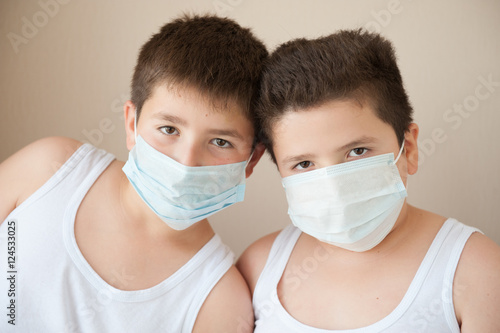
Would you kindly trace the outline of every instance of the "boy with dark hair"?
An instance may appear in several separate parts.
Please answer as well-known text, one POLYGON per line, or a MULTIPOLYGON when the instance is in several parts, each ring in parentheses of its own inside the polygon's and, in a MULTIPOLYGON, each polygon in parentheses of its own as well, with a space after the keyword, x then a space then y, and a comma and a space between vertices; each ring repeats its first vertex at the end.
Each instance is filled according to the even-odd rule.
POLYGON ((232 20, 210 16, 185 16, 167 24, 142 47, 132 81, 132 97, 124 106, 127 144, 130 151, 127 163, 117 161, 110 153, 68 138, 53 137, 40 140, 22 149, 0 165, 0 239, 16 252, 1 251, 1 266, 4 272, 11 272, 15 283, 3 278, 0 286, 3 291, 14 285, 15 294, 1 293, 2 304, 15 307, 11 319, 0 321, 1 332, 251 332, 245 323, 252 312, 248 288, 233 264, 233 255, 211 228, 207 217, 243 199, 245 181, 262 155, 265 147, 255 141, 256 123, 250 108, 267 52, 262 42, 232 20), (19 258, 13 267, 5 266, 15 258, 19 258), (62 165, 55 173, 52 168, 54 164, 62 165))
POLYGON ((416 173, 418 166, 418 126, 412 122, 412 109, 405 91, 392 46, 389 41, 376 34, 355 29, 312 40, 300 39, 283 44, 273 53, 264 67, 258 107, 264 141, 281 174, 289 206, 288 212, 293 224, 282 231, 266 236, 249 247, 237 264, 252 290, 257 332, 299 332, 458 332, 500 332, 500 323, 496 317, 500 308, 500 247, 476 230, 451 218, 446 218, 414 207, 406 203, 408 176, 416 173))

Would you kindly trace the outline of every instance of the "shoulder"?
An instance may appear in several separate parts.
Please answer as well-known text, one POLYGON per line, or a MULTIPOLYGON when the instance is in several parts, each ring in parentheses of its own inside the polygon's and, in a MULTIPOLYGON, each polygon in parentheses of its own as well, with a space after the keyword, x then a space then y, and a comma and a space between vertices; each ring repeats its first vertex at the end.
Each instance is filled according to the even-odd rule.
POLYGON ((500 332, 500 323, 497 317, 500 306, 500 246, 484 235, 476 232, 471 235, 464 248, 458 265, 453 286, 453 296, 457 318, 461 324, 462 332, 500 332))
POLYGON ((0 209, 6 211, 0 211, 0 220, 2 220, 16 207, 46 182, 59 168, 83 143, 73 139, 62 137, 48 137, 36 141, 26 146, 8 158, 0 164, 0 189, 10 189, 7 191, 0 191, 0 202, 5 203, 0 209))
POLYGON ((21 175, 30 179, 35 182, 39 181, 44 182, 50 178, 83 143, 70 138, 62 137, 48 137, 36 141, 28 145, 20 150, 11 157, 6 162, 10 168, 15 168, 17 174, 21 175))
POLYGON ((26 146, 17 152, 2 163, 3 168, 10 168, 15 167, 20 172, 28 169, 37 173, 51 176, 63 162, 64 163, 83 143, 73 139, 64 137, 48 137, 36 141, 26 146))
POLYGON ((237 261, 236 266, 245 279, 252 293, 253 293, 255 286, 268 258, 271 248, 276 238, 281 231, 277 231, 275 232, 263 237, 251 244, 243 253, 237 261))
POLYGON ((248 333, 253 332, 254 319, 250 293, 244 280, 236 268, 233 265, 220 280, 209 294, 200 310, 194 326, 193 332, 213 333, 237 332, 248 333))

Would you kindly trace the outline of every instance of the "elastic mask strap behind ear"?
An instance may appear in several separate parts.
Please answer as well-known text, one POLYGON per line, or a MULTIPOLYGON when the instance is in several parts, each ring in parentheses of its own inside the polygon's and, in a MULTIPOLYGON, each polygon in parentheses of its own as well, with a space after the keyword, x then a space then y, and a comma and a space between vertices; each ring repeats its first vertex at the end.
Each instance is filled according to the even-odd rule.
POLYGON ((405 138, 402 143, 401 148, 397 157, 394 161, 394 164, 396 164, 400 157, 404 148, 405 140, 405 138))
POLYGON ((255 150, 253 150, 250 155, 248 159, 246 161, 245 167, 247 167, 253 156, 255 150))

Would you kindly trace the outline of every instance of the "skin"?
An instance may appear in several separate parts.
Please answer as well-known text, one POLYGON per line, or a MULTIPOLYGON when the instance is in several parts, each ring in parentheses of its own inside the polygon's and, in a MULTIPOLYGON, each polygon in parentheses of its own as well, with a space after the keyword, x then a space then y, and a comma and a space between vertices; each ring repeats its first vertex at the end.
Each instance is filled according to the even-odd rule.
MULTIPOLYGON (((366 252, 352 252, 320 241, 304 233, 298 239, 278 287, 278 295, 281 303, 291 316, 307 325, 324 329, 350 329, 364 327, 379 321, 393 311, 401 301, 433 240, 447 218, 414 207, 405 203, 392 231, 379 245, 366 252), (303 262, 311 257, 311 253, 321 254, 317 269, 309 272, 300 269, 303 262)), ((379 119, 369 105, 362 105, 353 100, 334 100, 317 107, 285 113, 273 126, 274 151, 281 176, 284 177, 354 160, 392 152, 397 157, 400 147, 393 127, 379 119)), ((463 332, 500 332, 500 323, 495 317, 500 306, 500 247, 481 233, 474 233, 467 242, 458 265, 453 287, 453 299, 457 320, 463 332)), ((274 240, 278 232, 264 237, 253 244, 243 253, 237 264, 253 292, 274 240)), ((405 185, 409 175, 416 174, 418 167, 418 126, 412 123, 405 135, 404 150, 397 164, 400 175, 405 185)))
MULTIPOLYGON (((75 236, 80 250, 93 269, 109 284, 121 290, 137 290, 149 288, 168 278, 180 268, 215 235, 206 218, 183 231, 173 230, 159 219, 138 195, 122 171, 124 162, 114 160, 100 176, 86 195, 78 211, 75 222, 75 236), (122 273, 123 279, 116 279, 116 272, 122 273)), ((212 102, 191 88, 168 89, 163 84, 155 88, 152 95, 144 104, 137 126, 137 133, 156 149, 183 164, 190 166, 218 165, 249 160, 246 170, 248 178, 265 150, 260 144, 256 146, 250 159, 254 134, 252 125, 235 103, 229 103, 226 110, 214 110, 212 102)), ((37 141, 19 151, 0 165, 0 221, 45 183, 82 143, 68 138, 52 137, 37 141)), ((247 322, 253 321, 249 289, 234 265, 222 278, 209 294, 198 315, 193 332, 252 332, 252 326, 242 324, 242 318, 247 322)), ((127 146, 129 150, 135 145, 134 124, 136 106, 129 100, 124 107, 127 146)))

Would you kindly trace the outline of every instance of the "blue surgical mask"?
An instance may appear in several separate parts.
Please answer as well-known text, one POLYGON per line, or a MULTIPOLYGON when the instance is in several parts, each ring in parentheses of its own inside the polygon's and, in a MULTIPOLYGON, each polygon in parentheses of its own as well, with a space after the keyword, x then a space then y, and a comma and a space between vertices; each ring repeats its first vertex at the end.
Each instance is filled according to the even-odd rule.
POLYGON ((283 178, 282 183, 285 189, 289 206, 288 212, 293 224, 306 233, 324 242, 353 251, 360 252, 369 250, 379 244, 388 234, 392 229, 400 213, 407 195, 406 189, 402 181, 396 164, 403 150, 404 140, 400 151, 395 161, 393 153, 386 154, 335 165, 283 178))
POLYGON ((136 143, 129 153, 129 158, 122 169, 139 195, 144 201, 167 225, 176 230, 183 230, 217 212, 237 202, 243 201, 245 188, 245 172, 247 161, 231 164, 195 167, 185 166, 153 148, 140 136, 136 136, 136 143))

